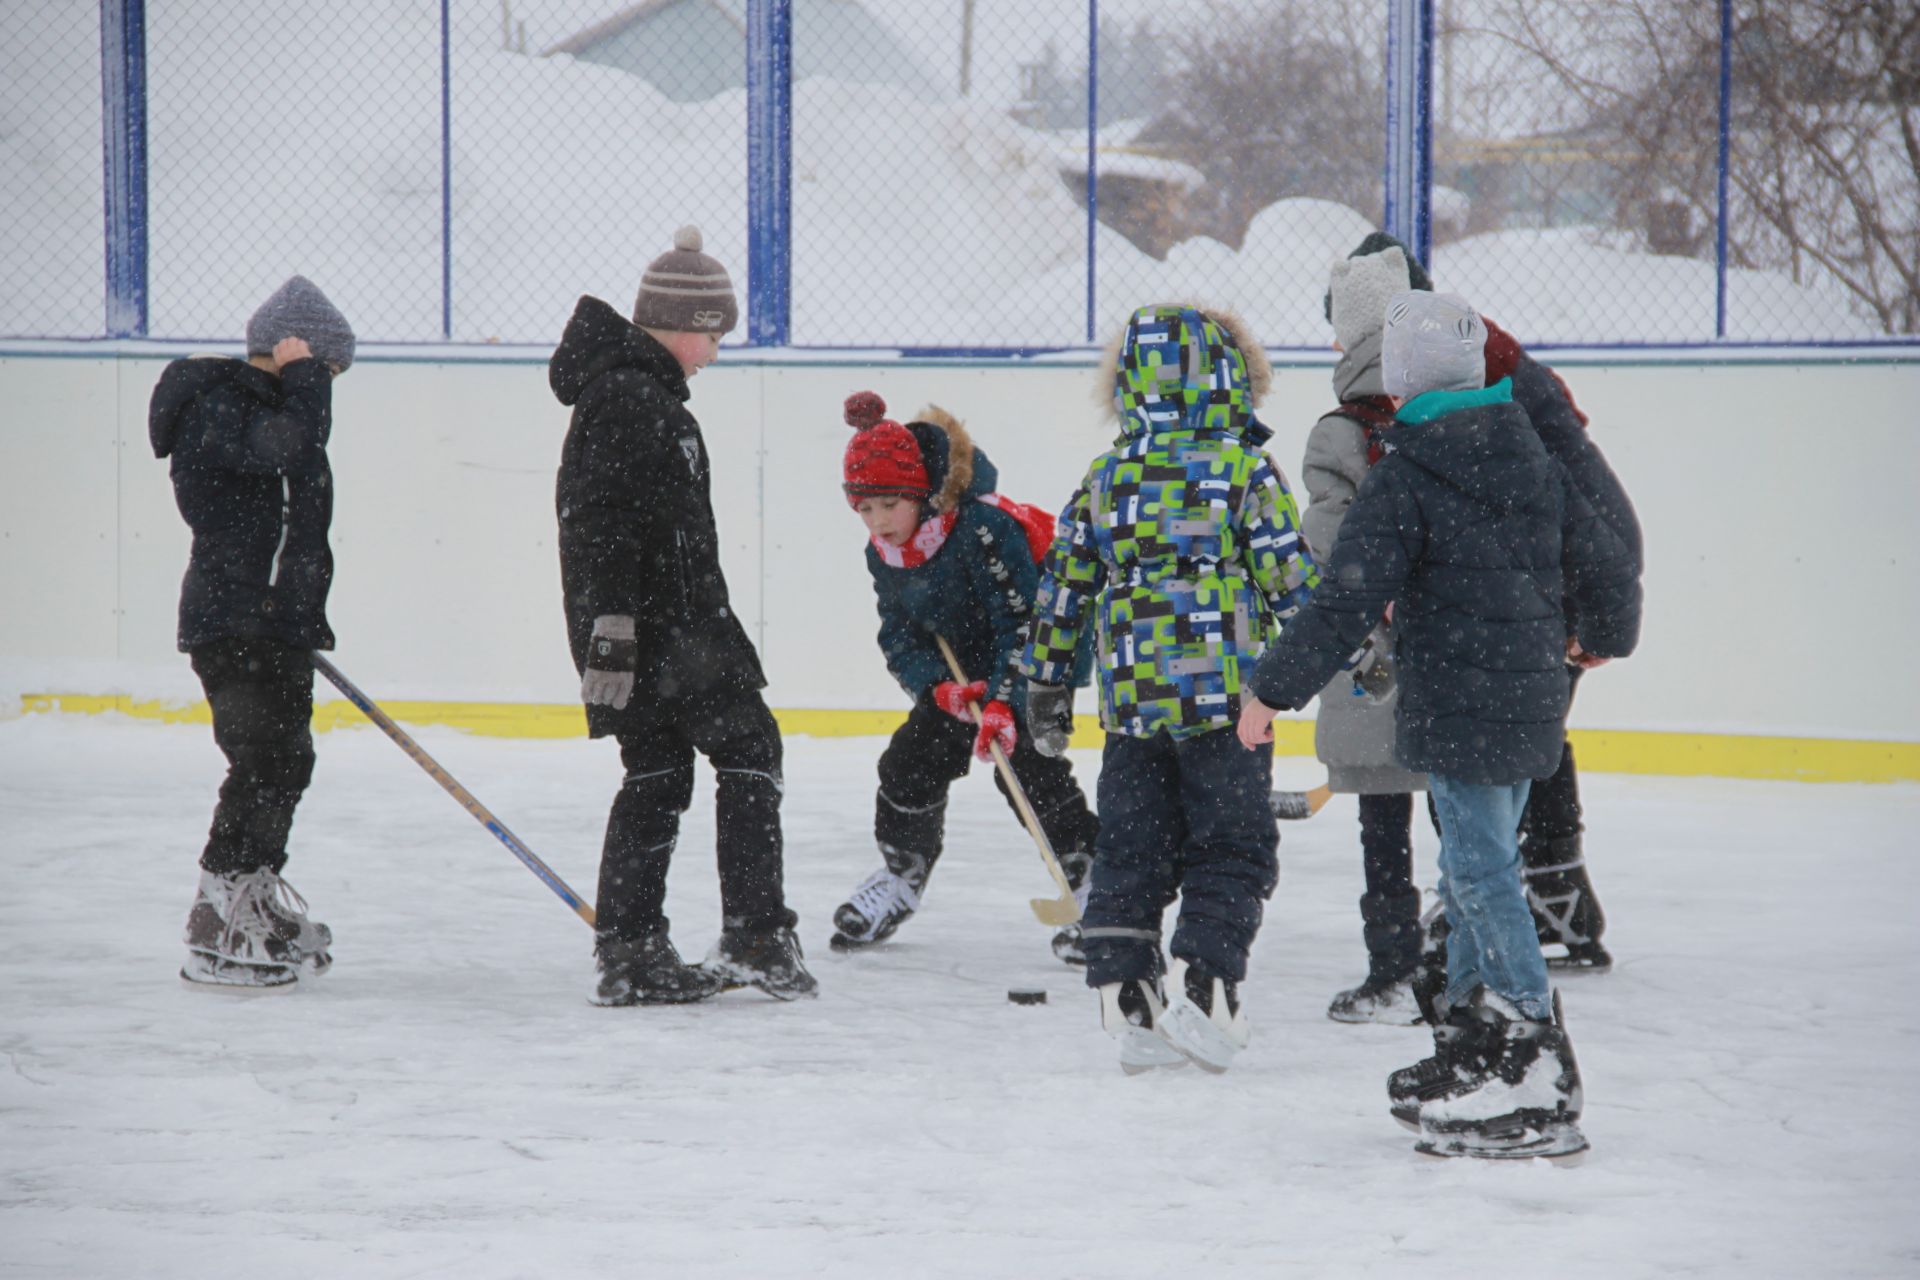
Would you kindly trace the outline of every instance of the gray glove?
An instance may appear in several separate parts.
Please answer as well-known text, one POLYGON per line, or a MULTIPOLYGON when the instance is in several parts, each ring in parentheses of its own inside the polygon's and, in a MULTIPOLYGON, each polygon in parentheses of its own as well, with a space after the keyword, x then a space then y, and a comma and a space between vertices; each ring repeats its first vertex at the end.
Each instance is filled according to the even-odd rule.
POLYGON ((626 615, 603 615, 596 618, 593 626, 581 688, 582 701, 588 705, 607 705, 616 710, 625 710, 633 692, 638 655, 634 618, 626 615))
POLYGON ((1044 756, 1057 757, 1066 751, 1072 727, 1072 705, 1073 691, 1068 687, 1035 683, 1029 683, 1027 701, 1028 728, 1035 749, 1044 756))

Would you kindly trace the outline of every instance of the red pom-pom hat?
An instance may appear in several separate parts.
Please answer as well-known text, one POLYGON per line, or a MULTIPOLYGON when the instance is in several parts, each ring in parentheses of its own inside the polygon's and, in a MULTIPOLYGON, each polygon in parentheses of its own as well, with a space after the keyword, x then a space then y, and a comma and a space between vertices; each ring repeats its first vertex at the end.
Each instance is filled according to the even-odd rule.
POLYGON ((924 502, 931 497, 931 485, 925 460, 913 434, 901 424, 885 417, 886 404, 876 392, 860 391, 848 397, 844 406, 844 418, 856 433, 843 453, 843 487, 851 506, 863 498, 886 496, 912 497, 924 502))

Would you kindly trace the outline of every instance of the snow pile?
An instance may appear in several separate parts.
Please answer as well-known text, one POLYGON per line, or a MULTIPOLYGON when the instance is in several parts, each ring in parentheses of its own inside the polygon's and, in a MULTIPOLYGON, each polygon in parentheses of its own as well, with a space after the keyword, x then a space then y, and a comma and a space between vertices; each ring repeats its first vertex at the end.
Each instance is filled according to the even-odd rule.
MULTIPOLYGON (((364 342, 441 339, 443 247, 450 256, 454 340, 551 343, 582 291, 625 306, 647 262, 683 222, 696 221, 743 291, 746 286, 746 106, 743 92, 689 105, 670 101, 642 80, 604 66, 501 52, 480 8, 463 8, 452 53, 451 200, 443 211, 438 23, 432 7, 354 0, 278 13, 268 26, 238 3, 169 7, 149 23, 151 331, 155 337, 230 339, 259 300, 295 270, 316 279, 352 318, 364 342)), ((1092 335, 1087 316, 1087 217, 1057 137, 1019 127, 998 107, 888 87, 806 79, 794 90, 793 337, 799 345, 988 346, 1071 345, 1103 340, 1135 305, 1188 297, 1236 307, 1269 345, 1324 347, 1329 337, 1320 309, 1327 265, 1370 229, 1358 213, 1313 199, 1286 200, 1260 214, 1238 252, 1208 239, 1188 240, 1159 263, 1102 226, 1094 235, 1097 271, 1092 335)), ((99 91, 92 74, 29 74, 33 66, 91 69, 99 19, 82 5, 23 21, 16 7, 0 29, 0 218, 23 231, 0 243, 0 270, 19 285, 0 295, 0 333, 30 337, 100 332, 99 91)), ((1714 333, 1711 265, 1619 252, 1580 232, 1506 232, 1445 247, 1436 273, 1533 341, 1704 340, 1714 333)), ((1732 336, 1754 338, 1867 337, 1875 332, 1835 298, 1756 272, 1734 280, 1732 336)))

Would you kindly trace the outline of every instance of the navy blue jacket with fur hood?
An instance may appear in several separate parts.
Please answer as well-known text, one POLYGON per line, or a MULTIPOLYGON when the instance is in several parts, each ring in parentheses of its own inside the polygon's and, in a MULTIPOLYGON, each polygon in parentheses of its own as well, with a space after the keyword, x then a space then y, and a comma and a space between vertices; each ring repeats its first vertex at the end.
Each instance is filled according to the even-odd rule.
POLYGON ((1396 757, 1407 768, 1471 783, 1501 785, 1551 776, 1560 762, 1569 689, 1563 649, 1568 632, 1563 597, 1578 605, 1578 637, 1586 650, 1603 657, 1626 657, 1637 644, 1641 600, 1636 557, 1583 496, 1563 464, 1551 457, 1504 381, 1483 391, 1430 393, 1407 403, 1386 435, 1387 453, 1364 480, 1340 527, 1318 590, 1261 661, 1250 682, 1253 693, 1271 707, 1303 707, 1357 649, 1390 603, 1395 605, 1395 652, 1402 684, 1396 724, 1396 757))
POLYGON ((988 682, 988 696, 1023 710, 1027 683, 1012 665, 1023 645, 1039 576, 1022 526, 1011 514, 975 499, 997 490, 997 469, 952 416, 930 407, 910 427, 924 444, 931 434, 922 428, 931 423, 945 443, 945 456, 927 459, 938 487, 931 507, 938 511, 955 510, 958 518, 943 544, 924 564, 911 568, 888 565, 869 540, 866 552, 881 621, 879 642, 890 672, 909 695, 919 701, 937 684, 952 677, 933 637, 947 638, 969 678, 988 682))
POLYGON ((150 440, 156 457, 169 459, 176 504, 194 534, 179 606, 178 645, 184 652, 222 638, 265 637, 304 649, 332 649, 335 639, 324 614, 333 571, 328 535, 332 511, 332 481, 326 450, 331 425, 331 375, 326 363, 312 357, 287 364, 277 376, 244 361, 225 357, 197 357, 172 361, 163 372, 150 402, 150 440))

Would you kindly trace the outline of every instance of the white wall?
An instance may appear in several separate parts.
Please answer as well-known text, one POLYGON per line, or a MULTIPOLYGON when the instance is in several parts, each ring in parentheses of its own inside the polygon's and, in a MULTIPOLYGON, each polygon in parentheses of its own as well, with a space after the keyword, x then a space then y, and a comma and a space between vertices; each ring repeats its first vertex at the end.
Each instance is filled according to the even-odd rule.
MULTIPOLYGON (((1920 359, 1711 364, 1608 361, 1568 356, 1559 362, 1638 505, 1650 550, 1643 652, 1583 686, 1575 721, 1583 726, 1906 739, 1920 736, 1920 680, 1911 651, 1920 629, 1914 566, 1920 551, 1920 359)), ((440 362, 368 353, 336 387, 334 440, 337 661, 376 697, 561 702, 575 695, 560 609, 551 486, 568 414, 549 394, 540 355, 440 362)), ((898 417, 933 399, 964 418, 999 466, 1009 496, 1057 507, 1110 434, 1094 401, 1091 363, 765 361, 730 356, 697 379, 692 407, 708 432, 727 567, 739 612, 762 643, 776 707, 896 707, 901 700, 879 661, 860 527, 838 493, 842 398, 861 387, 881 391, 898 417)), ((20 346, 0 354, 0 690, 184 695, 198 690, 173 646, 175 601, 188 546, 165 471, 146 446, 145 401, 168 352, 20 346)), ((1281 368, 1262 416, 1277 429, 1273 456, 1295 474, 1308 427, 1333 401, 1325 365, 1281 368)))

